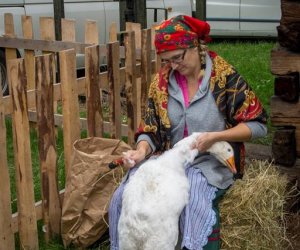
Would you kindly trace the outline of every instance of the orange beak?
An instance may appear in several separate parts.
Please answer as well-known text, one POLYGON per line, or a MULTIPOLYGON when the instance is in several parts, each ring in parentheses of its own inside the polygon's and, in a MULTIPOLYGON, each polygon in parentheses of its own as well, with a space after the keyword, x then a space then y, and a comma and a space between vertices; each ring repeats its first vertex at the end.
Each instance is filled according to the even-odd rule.
POLYGON ((232 173, 236 174, 237 172, 236 168, 235 163, 234 157, 233 156, 231 157, 230 158, 226 160, 226 164, 228 168, 232 171, 232 173))

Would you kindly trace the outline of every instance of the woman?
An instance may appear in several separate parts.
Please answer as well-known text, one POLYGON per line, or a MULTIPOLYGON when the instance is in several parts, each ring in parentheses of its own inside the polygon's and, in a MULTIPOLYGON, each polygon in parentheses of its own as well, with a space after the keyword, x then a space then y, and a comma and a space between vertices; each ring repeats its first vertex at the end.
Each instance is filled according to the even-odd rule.
POLYGON ((249 86, 230 64, 213 52, 207 51, 206 44, 209 40, 210 27, 207 23, 191 17, 181 15, 165 21, 156 29, 155 41, 156 51, 160 56, 164 65, 156 76, 151 84, 148 96, 148 106, 147 111, 136 134, 137 145, 135 150, 128 151, 124 159, 125 165, 130 169, 128 177, 119 187, 112 198, 109 214, 110 224, 111 249, 118 249, 117 226, 121 208, 122 193, 130 175, 134 174, 140 162, 149 157, 152 153, 165 151, 182 138, 194 132, 204 132, 198 137, 196 146, 200 153, 194 163, 185 170, 190 183, 190 199, 180 218, 180 230, 182 237, 181 248, 186 249, 220 249, 218 201, 234 181, 234 179, 242 176, 244 163, 244 151, 243 142, 258 137, 265 136, 267 132, 266 125, 267 117, 259 101, 249 86), (235 151, 235 160, 238 172, 235 176, 224 166, 212 156, 204 153, 216 141, 227 141, 231 143, 235 151))

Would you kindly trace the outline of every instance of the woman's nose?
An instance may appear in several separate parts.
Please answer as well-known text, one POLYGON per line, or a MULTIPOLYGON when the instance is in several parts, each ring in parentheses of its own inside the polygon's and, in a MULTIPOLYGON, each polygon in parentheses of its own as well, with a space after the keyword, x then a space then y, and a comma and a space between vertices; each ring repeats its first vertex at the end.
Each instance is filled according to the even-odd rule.
POLYGON ((174 71, 178 66, 178 64, 173 62, 171 62, 171 66, 174 71))

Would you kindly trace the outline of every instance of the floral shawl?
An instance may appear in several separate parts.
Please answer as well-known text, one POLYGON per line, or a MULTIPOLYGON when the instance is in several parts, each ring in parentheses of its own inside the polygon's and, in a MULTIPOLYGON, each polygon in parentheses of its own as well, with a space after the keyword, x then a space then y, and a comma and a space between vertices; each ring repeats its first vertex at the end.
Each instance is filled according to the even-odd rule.
MULTIPOLYGON (((232 127, 241 122, 252 121, 257 121, 265 124, 267 121, 267 115, 260 102, 250 87, 240 75, 236 71, 232 66, 214 52, 209 52, 213 64, 210 81, 210 90, 220 111, 223 115, 227 129, 232 127)), ((170 148, 170 132, 171 126, 167 111, 168 97, 168 80, 171 69, 167 64, 156 75, 149 88, 147 109, 135 136, 136 140, 140 134, 147 134, 152 140, 158 151, 164 151, 170 148)), ((237 178, 241 176, 244 168, 245 152, 243 143, 238 142, 236 143, 231 143, 235 152, 235 160, 238 172, 237 178)))

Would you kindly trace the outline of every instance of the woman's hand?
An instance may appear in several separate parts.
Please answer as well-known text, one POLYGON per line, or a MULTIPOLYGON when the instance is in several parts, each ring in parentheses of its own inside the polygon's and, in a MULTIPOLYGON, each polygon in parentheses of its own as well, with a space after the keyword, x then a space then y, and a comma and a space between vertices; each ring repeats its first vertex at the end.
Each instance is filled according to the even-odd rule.
POLYGON ((216 142, 216 138, 214 134, 214 132, 204 132, 199 135, 196 142, 195 147, 196 148, 201 152, 204 152, 208 149, 216 142))
POLYGON ((131 168, 135 166, 138 163, 146 158, 146 156, 150 154, 152 150, 150 146, 147 141, 140 141, 137 145, 137 149, 135 150, 130 150, 126 152, 124 152, 123 162, 125 167, 127 168, 131 168))
POLYGON ((136 164, 145 159, 146 155, 144 151, 145 150, 138 149, 140 150, 130 150, 126 152, 124 152, 123 162, 125 167, 129 169, 130 168, 134 167, 136 164))

